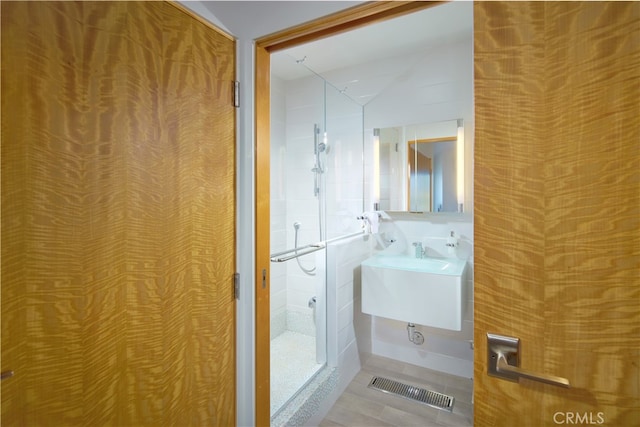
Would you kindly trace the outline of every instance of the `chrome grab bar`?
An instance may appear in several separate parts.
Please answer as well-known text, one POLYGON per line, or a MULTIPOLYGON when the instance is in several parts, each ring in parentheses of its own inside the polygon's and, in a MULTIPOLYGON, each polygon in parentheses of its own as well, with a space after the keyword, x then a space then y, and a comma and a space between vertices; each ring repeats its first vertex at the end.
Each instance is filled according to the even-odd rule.
POLYGON ((364 234, 364 231, 361 231, 340 236, 334 238, 300 247, 294 248, 271 254, 270 259, 271 262, 283 262, 324 249, 329 244, 334 242, 364 234), (284 257, 283 255, 289 255, 284 257))
POLYGON ((308 245, 297 247, 283 251, 274 253, 269 256, 272 258, 279 257, 279 256, 303 250, 310 248, 316 248, 323 242, 318 242, 320 243, 313 243, 308 245))
POLYGON ((544 383, 565 388, 570 388, 570 383, 568 379, 551 375, 535 373, 520 367, 520 339, 488 333, 487 340, 488 374, 494 376, 511 381, 518 382, 522 378, 544 383))
POLYGON ((278 253, 271 256, 270 259, 271 262, 283 262, 305 255, 318 251, 327 247, 322 243, 317 243, 298 248, 296 248, 278 253), (281 255, 289 254, 290 253, 294 253, 288 256, 282 257, 281 255))

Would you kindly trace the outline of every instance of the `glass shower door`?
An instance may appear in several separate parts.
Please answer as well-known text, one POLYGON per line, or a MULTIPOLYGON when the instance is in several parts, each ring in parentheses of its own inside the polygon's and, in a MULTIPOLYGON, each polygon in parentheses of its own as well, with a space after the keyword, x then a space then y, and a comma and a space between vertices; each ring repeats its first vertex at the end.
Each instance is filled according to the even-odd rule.
POLYGON ((363 214, 364 174, 363 155, 364 151, 363 106, 349 97, 347 89, 338 89, 330 84, 326 84, 326 134, 328 155, 326 173, 326 238, 330 240, 362 230, 362 223, 356 218, 363 214))
POLYGON ((325 246, 334 238, 361 230, 357 217, 362 214, 363 174, 363 108, 315 73, 306 69, 306 75, 297 79, 284 81, 272 76, 271 191, 271 334, 271 401, 272 417, 299 393, 327 364, 327 285, 327 271, 325 246))
POLYGON ((325 81, 307 70, 307 75, 292 81, 282 81, 272 77, 271 192, 271 378, 271 416, 276 415, 314 376, 326 364, 325 309, 325 283, 324 250, 316 245, 323 241, 325 233, 324 173, 326 152, 323 148, 325 97, 325 81))

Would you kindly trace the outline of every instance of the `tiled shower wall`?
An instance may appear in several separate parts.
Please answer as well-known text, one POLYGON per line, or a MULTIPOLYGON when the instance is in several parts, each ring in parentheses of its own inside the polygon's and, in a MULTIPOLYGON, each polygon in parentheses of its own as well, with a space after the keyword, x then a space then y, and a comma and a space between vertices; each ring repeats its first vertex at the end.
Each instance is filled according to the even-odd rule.
MULTIPOLYGON (((326 127, 328 148, 321 156, 324 169, 321 186, 326 199, 322 212, 327 239, 350 234, 361 230, 361 223, 357 218, 363 211, 363 160, 362 107, 347 98, 315 76, 285 82, 272 75, 271 101, 272 107, 271 142, 271 251, 275 252, 294 247, 294 222, 300 222, 298 246, 319 241, 318 202, 313 190, 314 143, 313 138, 314 123, 320 125, 322 142, 326 127)), ((359 304, 354 297, 354 289, 359 290, 359 264, 370 255, 370 238, 356 237, 330 243, 326 251, 327 264, 317 258, 326 255, 324 250, 300 258, 304 268, 319 267, 318 276, 309 276, 302 272, 295 260, 272 264, 271 280, 272 286, 271 310, 272 338, 287 329, 305 328, 313 312, 308 306, 309 297, 324 297, 324 276, 326 271, 326 302, 329 307, 326 320, 328 331, 328 366, 338 368, 337 386, 321 404, 330 405, 360 369, 359 344, 367 346, 365 352, 370 353, 370 317, 360 313, 359 304), (357 327, 354 318, 365 316, 364 326, 357 327), (365 344, 360 343, 361 338, 365 338, 365 344)))
MULTIPOLYGON (((294 222, 299 222, 298 246, 320 241, 319 222, 320 210, 326 234, 323 239, 349 234, 360 229, 360 223, 356 218, 363 210, 362 107, 345 97, 317 76, 311 76, 285 82, 273 76, 271 93, 272 113, 271 144, 271 219, 272 223, 271 252, 294 247, 294 222), (321 207, 314 193, 314 124, 318 125, 321 131, 319 137, 323 142, 325 129, 327 133, 326 141, 328 148, 320 156, 325 172, 320 176, 322 191, 326 198, 321 207)), ((294 260, 279 264, 272 264, 272 337, 295 324, 305 329, 312 312, 309 306, 309 300, 321 291, 315 276, 305 274, 294 260)), ((307 269, 313 268, 315 255, 300 257, 299 262, 307 269)))

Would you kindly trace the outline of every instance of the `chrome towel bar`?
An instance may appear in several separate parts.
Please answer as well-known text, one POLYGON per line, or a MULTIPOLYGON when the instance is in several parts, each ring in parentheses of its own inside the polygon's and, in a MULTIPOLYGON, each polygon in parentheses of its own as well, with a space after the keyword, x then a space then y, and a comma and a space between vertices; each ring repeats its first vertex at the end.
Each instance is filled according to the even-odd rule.
POLYGON ((313 244, 298 248, 295 248, 272 255, 270 259, 272 263, 273 262, 284 262, 305 255, 318 251, 327 247, 322 243, 313 244), (282 255, 292 254, 287 256, 282 256, 282 255))
POLYGON ((318 251, 325 248, 328 244, 352 237, 363 235, 363 231, 357 232, 315 243, 274 253, 270 255, 270 262, 283 262, 318 251))

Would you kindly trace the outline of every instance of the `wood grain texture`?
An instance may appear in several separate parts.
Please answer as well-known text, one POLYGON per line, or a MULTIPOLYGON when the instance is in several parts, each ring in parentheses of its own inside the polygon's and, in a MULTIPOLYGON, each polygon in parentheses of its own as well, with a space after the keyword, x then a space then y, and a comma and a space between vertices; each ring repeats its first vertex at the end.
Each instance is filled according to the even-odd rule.
POLYGON ((9 425, 233 425, 235 421, 235 307, 230 280, 235 269, 235 111, 231 103, 235 43, 167 2, 2 2, 2 368, 16 370, 16 377, 2 383, 2 423, 9 425))
POLYGON ((256 299, 255 323, 256 337, 255 391, 256 399, 255 418, 257 426, 267 426, 271 425, 270 388, 270 246, 270 141, 270 54, 263 48, 257 45, 255 54, 256 62, 255 96, 256 102, 256 165, 255 175, 256 203, 255 207, 256 237, 255 295, 256 299), (266 273, 266 282, 263 286, 262 275, 263 269, 266 273))
POLYGON ((558 412, 602 414, 606 425, 635 425, 640 419, 640 375, 638 366, 640 342, 640 157, 640 3, 629 2, 479 2, 474 7, 476 125, 474 178, 475 276, 475 425, 531 425, 556 425, 552 416, 558 412), (523 368, 569 378, 573 387, 567 391, 524 380, 521 384, 495 379, 486 375, 486 332, 521 337, 523 368))

